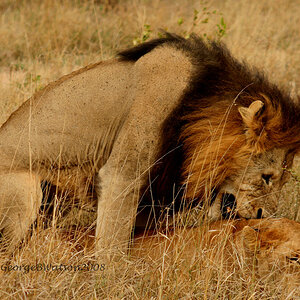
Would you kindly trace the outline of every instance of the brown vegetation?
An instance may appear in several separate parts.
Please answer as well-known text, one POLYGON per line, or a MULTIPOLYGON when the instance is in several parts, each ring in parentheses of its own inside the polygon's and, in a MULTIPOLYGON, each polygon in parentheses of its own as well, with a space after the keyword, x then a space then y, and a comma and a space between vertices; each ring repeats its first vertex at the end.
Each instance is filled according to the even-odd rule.
MULTIPOLYGON (((180 34, 189 35, 191 31, 214 38, 219 38, 221 13, 226 25, 226 34, 221 36, 235 56, 245 59, 251 64, 263 69, 276 84, 285 88, 293 97, 300 94, 300 41, 299 26, 300 10, 298 1, 290 0, 279 0, 271 4, 268 0, 258 1, 210 1, 204 2, 187 0, 179 1, 141 1, 137 0, 117 1, 47 1, 32 0, 14 1, 5 0, 0 3, 1 20, 0 27, 0 107, 2 112, 0 122, 3 123, 12 112, 35 91, 43 87, 46 83, 89 63, 112 57, 117 49, 123 49, 149 37, 156 37, 159 27, 180 34), (194 7, 199 12, 195 20, 194 7)), ((75 238, 65 231, 66 224, 57 222, 57 211, 52 218, 52 226, 46 230, 41 230, 43 219, 39 219, 30 239, 24 242, 22 248, 7 262, 1 261, 1 280, 0 297, 51 299, 55 298, 146 299, 156 298, 161 299, 183 298, 188 299, 280 299, 296 299, 300 295, 299 286, 291 281, 296 274, 279 270, 276 266, 260 279, 251 264, 241 265, 233 271, 227 270, 224 265, 207 254, 205 249, 200 248, 198 254, 203 258, 188 262, 180 259, 166 264, 162 261, 152 261, 149 265, 126 256, 120 266, 105 266, 105 271, 67 271, 62 267, 52 271, 22 270, 17 269, 5 271, 6 266, 34 266, 38 263, 73 266, 97 263, 83 237, 92 233, 88 231, 83 234, 76 223, 73 231, 75 238)), ((287 200, 278 210, 277 215, 300 221, 299 190, 299 159, 293 172, 293 180, 284 190, 281 197, 287 200)), ((182 245, 173 251, 183 252, 182 245)), ((79 209, 79 214, 84 215, 89 213, 79 209)), ((93 225, 89 219, 88 226, 93 225)))

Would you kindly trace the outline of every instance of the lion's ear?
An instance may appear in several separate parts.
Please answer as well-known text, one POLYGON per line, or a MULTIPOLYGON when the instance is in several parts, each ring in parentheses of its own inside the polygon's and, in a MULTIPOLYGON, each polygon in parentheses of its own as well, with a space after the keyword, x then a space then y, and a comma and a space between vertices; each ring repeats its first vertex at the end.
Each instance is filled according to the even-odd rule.
POLYGON ((249 250, 254 251, 256 250, 258 238, 258 233, 256 230, 249 226, 245 226, 242 231, 241 234, 243 242, 244 247, 249 250))
POLYGON ((239 107, 238 110, 241 116, 243 121, 247 127, 251 127, 252 124, 254 120, 259 114, 261 112, 264 105, 263 101, 257 100, 253 102, 252 102, 249 107, 239 107))

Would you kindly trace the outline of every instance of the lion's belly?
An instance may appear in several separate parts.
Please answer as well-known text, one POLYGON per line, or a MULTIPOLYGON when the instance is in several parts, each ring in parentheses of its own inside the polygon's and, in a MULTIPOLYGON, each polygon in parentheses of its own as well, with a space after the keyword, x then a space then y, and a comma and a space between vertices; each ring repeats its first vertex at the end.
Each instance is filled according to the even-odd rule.
POLYGON ((66 79, 53 86, 42 91, 35 97, 26 101, 9 119, 0 130, 0 168, 7 167, 13 164, 15 168, 26 167, 30 164, 35 165, 41 164, 61 167, 79 165, 89 163, 100 167, 108 157, 115 138, 126 116, 131 103, 128 93, 130 89, 128 77, 130 77, 131 67, 129 63, 116 63, 110 61, 66 79))

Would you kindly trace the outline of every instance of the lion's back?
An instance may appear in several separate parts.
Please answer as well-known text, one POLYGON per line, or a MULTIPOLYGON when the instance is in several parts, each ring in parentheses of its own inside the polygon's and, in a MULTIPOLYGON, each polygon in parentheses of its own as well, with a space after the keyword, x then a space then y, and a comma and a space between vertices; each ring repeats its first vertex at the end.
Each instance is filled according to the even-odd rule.
POLYGON ((1 144, 0 150, 7 158, 13 153, 21 161, 28 160, 29 152, 29 140, 31 155, 42 160, 54 160, 61 153, 67 152, 66 160, 71 164, 80 163, 75 160, 80 159, 84 161, 95 155, 95 151, 102 146, 101 143, 107 143, 107 137, 113 135, 125 117, 132 99, 126 95, 130 91, 132 63, 121 62, 115 59, 76 71, 62 78, 46 87, 24 103, 18 110, 14 112, 1 128, 0 133, 1 144))

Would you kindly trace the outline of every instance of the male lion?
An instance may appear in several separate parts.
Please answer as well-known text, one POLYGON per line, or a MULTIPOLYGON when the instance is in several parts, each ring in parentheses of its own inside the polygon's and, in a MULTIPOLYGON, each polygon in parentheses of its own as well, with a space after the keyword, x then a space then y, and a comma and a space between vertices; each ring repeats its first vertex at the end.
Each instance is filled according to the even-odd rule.
POLYGON ((167 33, 165 38, 157 39, 120 53, 118 58, 86 67, 63 77, 37 93, 12 114, 0 129, 0 149, 1 223, 2 237, 10 250, 23 237, 32 221, 41 202, 40 181, 47 181, 58 187, 66 187, 77 197, 85 197, 89 194, 90 186, 94 186, 98 197, 98 210, 96 236, 98 249, 126 249, 135 219, 139 201, 148 204, 153 200, 164 207, 173 202, 176 209, 184 202, 208 204, 211 218, 218 219, 233 212, 241 217, 255 218, 273 214, 276 209, 278 192, 287 179, 285 169, 291 167, 294 155, 300 146, 300 107, 259 73, 234 59, 223 44, 210 41, 206 42, 196 36, 186 39, 167 33), (25 176, 28 188, 15 188, 24 186, 25 176))

